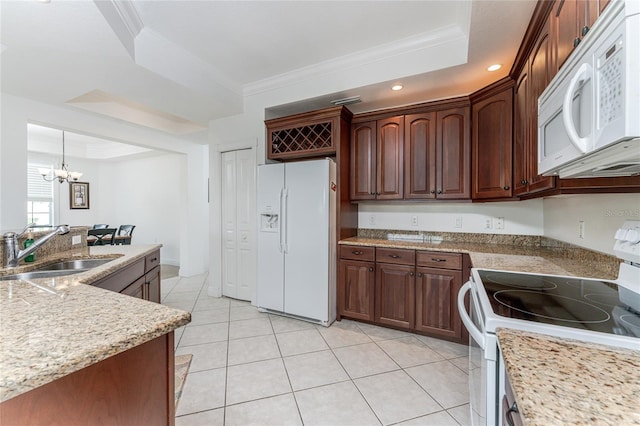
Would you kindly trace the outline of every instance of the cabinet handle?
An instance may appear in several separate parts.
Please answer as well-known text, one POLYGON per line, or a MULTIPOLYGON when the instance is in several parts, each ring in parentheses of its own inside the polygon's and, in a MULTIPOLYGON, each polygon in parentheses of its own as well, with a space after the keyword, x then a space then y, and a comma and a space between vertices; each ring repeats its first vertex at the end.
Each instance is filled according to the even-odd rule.
POLYGON ((414 272, 410 272, 409 274, 410 276, 414 276, 414 272))
POLYGON ((420 272, 418 274, 419 279, 420 278, 424 275, 420 272))
POLYGON ((590 29, 589 27, 585 25, 582 29, 581 32, 582 37, 583 37, 587 34, 590 29))
POLYGON ((511 417, 511 413, 519 413, 518 408, 516 402, 514 402, 510 408, 508 410, 505 416, 506 421, 509 426, 514 426, 514 423, 511 417))
POLYGON ((448 261, 446 259, 436 258, 432 258, 431 260, 435 262, 444 262, 448 261))
POLYGON ((157 261, 157 257, 155 257, 151 259, 151 262, 153 262, 157 261))
POLYGON ((373 196, 377 195, 373 192, 370 192, 369 195, 373 196))
POLYGON ((437 194, 442 194, 442 190, 440 188, 437 192, 437 194))
POLYGON ((509 190, 510 187, 508 186, 504 186, 503 190, 504 189, 505 190, 509 190))
POLYGON ((352 254, 356 255, 360 255, 363 253, 360 251, 352 251, 352 254))
POLYGON ((393 255, 391 254, 390 253, 389 257, 396 259, 401 257, 398 255, 393 255))
POLYGON ((525 185, 529 182, 526 180, 522 180, 521 183, 523 185, 525 185))
POLYGON ((373 267, 369 267, 369 272, 373 272, 374 270, 374 268, 373 267))
POLYGON ((581 41, 582 40, 578 37, 576 37, 573 42, 573 46, 574 48, 578 46, 581 41))
POLYGON ((380 192, 376 192, 376 196, 380 196, 382 194, 380 192))
POLYGON ((431 189, 433 190, 430 190, 430 192, 431 194, 435 194, 435 190, 431 189))

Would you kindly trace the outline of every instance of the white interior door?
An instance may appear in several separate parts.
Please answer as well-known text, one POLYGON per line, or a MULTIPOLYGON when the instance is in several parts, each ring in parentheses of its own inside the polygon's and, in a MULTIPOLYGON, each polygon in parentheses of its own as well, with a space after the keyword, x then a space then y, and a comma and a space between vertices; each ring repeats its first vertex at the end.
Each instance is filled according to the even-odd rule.
POLYGON ((222 154, 222 264, 222 295, 243 300, 251 300, 255 287, 255 244, 254 240, 255 184, 255 161, 252 149, 227 152, 222 154))

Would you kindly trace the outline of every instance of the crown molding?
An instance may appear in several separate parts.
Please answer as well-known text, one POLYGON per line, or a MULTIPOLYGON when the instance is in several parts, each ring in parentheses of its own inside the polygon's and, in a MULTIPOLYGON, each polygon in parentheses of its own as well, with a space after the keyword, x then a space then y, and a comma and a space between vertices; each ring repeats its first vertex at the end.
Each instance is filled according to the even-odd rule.
POLYGON ((268 78, 244 85, 243 96, 251 96, 278 89, 278 88, 303 81, 312 79, 339 71, 368 65, 374 66, 379 63, 401 55, 413 55, 427 58, 430 50, 446 44, 460 42, 461 39, 468 40, 468 34, 457 25, 450 25, 434 31, 422 33, 393 42, 387 43, 363 50, 352 54, 346 55, 304 67, 268 78))

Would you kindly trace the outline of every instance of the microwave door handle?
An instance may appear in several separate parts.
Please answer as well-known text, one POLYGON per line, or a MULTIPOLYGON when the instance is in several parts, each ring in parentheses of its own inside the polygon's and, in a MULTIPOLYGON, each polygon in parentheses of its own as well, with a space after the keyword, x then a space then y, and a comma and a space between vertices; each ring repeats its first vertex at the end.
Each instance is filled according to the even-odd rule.
MULTIPOLYGON (((466 293, 468 293, 471 288, 471 282, 467 281, 461 288, 458 293, 457 303, 460 316, 463 323, 472 337, 484 351, 485 348, 485 339, 484 335, 475 325, 467 312, 464 301, 466 293)), ((471 299, 474 296, 470 296, 470 304, 471 303, 475 303, 471 299)))
POLYGON ((592 70, 591 65, 587 63, 583 63, 578 70, 570 82, 569 86, 565 95, 563 105, 563 119, 565 127, 571 143, 583 154, 587 152, 589 148, 589 142, 591 135, 582 139, 578 134, 573 122, 573 95, 576 87, 581 80, 592 78, 592 70))

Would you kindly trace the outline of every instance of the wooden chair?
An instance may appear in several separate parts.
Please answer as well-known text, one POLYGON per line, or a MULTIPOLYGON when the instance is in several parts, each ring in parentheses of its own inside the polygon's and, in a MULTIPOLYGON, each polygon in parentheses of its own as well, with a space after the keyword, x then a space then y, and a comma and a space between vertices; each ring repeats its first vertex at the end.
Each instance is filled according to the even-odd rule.
POLYGON ((127 245, 131 244, 132 235, 135 225, 121 225, 118 229, 115 240, 115 244, 127 245))
POLYGON ((88 230, 87 237, 87 246, 114 245, 114 236, 116 232, 116 228, 104 228, 102 229, 94 229, 88 230))

